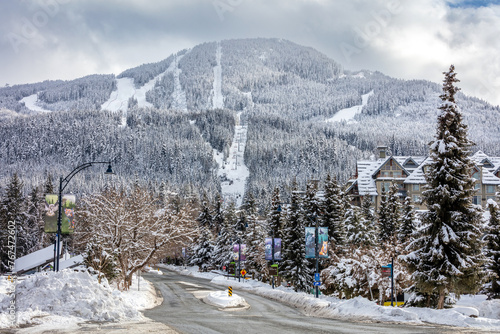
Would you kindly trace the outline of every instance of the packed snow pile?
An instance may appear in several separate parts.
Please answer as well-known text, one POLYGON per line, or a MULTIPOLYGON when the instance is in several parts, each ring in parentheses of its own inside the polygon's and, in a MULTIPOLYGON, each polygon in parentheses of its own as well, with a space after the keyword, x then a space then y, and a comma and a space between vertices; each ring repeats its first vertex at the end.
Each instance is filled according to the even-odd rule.
POLYGON ((245 300, 245 299, 235 294, 233 294, 230 298, 227 290, 223 291, 218 291, 209 293, 203 300, 207 303, 222 308, 229 308, 244 307, 248 305, 245 300))
MULTIPOLYGON (((88 320, 97 321, 138 321, 144 319, 139 310, 156 306, 159 302, 156 297, 153 285, 141 278, 138 285, 137 279, 133 279, 133 285, 129 291, 122 292, 109 285, 105 280, 99 284, 96 278, 85 272, 76 272, 68 270, 57 272, 38 273, 19 280, 15 283, 16 324, 37 324, 50 322, 59 323, 64 319, 68 323, 74 323, 88 320)), ((11 320, 7 316, 7 311, 12 299, 12 294, 7 294, 6 280, 2 279, 0 294, 0 327, 4 328, 12 325, 11 320)))

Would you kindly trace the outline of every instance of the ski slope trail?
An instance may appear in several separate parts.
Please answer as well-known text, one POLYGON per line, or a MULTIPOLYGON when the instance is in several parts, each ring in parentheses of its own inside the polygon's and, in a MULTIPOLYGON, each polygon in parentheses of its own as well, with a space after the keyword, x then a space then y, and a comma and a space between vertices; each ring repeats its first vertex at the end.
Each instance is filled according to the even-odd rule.
POLYGON ((216 52, 216 59, 217 65, 213 69, 214 73, 213 92, 213 109, 220 109, 224 108, 224 104, 222 92, 222 77, 221 56, 222 54, 220 41, 218 42, 216 52))
POLYGON ((367 104, 369 97, 373 95, 374 93, 375 92, 371 91, 369 93, 362 95, 362 103, 361 105, 357 105, 352 107, 340 110, 332 117, 324 121, 328 123, 344 121, 354 121, 354 118, 356 114, 360 113, 365 105, 367 104))
POLYGON ((107 110, 116 112, 121 111, 122 113, 122 126, 126 125, 126 119, 128 108, 128 100, 133 97, 137 100, 138 107, 142 108, 153 107, 153 105, 146 100, 146 93, 154 88, 156 82, 168 73, 173 72, 174 76, 174 90, 173 94, 174 104, 174 109, 179 110, 187 111, 187 103, 185 93, 182 89, 180 82, 179 77, 181 71, 178 67, 179 62, 184 55, 176 56, 165 72, 158 75, 139 88, 136 88, 133 79, 128 77, 116 79, 117 83, 117 89, 111 93, 110 97, 101 107, 102 110, 107 110))
POLYGON ((18 102, 23 103, 24 103, 26 108, 36 112, 53 112, 50 110, 48 110, 41 107, 36 104, 36 103, 38 100, 38 98, 37 93, 25 97, 18 102))
POLYGON ((223 153, 213 149, 215 159, 219 166, 218 175, 221 181, 222 195, 226 203, 233 201, 236 205, 237 208, 241 206, 245 191, 246 182, 249 176, 249 170, 244 161, 244 154, 247 136, 247 125, 240 125, 240 113, 236 113, 236 119, 235 132, 230 150, 229 156, 224 162, 223 153))

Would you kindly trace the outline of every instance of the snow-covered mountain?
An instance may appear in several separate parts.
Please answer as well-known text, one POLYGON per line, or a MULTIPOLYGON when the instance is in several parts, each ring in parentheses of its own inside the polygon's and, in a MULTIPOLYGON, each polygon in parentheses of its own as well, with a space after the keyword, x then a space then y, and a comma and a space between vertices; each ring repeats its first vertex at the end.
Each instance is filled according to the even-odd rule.
MULTIPOLYGON (((1 159, 0 180, 15 171, 24 176, 27 185, 35 183, 49 170, 56 174, 84 161, 113 158, 121 170, 124 183, 135 176, 156 184, 165 182, 178 189, 221 189, 222 166, 213 155, 213 148, 229 161, 235 134, 236 120, 242 120, 238 131, 245 130, 244 166, 249 172, 246 189, 266 197, 275 185, 286 189, 295 179, 300 184, 309 179, 323 179, 329 173, 344 181, 354 172, 356 159, 369 157, 378 144, 387 144, 394 154, 427 154, 427 144, 433 136, 441 85, 421 80, 398 80, 370 70, 345 71, 340 64, 313 49, 279 39, 242 39, 206 43, 176 53, 157 63, 145 64, 125 71, 118 75, 92 75, 70 81, 51 81, 0 88, 0 155, 1 159)), ((499 117, 500 109, 476 98, 460 95, 458 102, 464 113, 470 136, 479 148, 491 155, 500 155, 499 117)), ((92 183, 81 180, 79 187, 90 190, 92 183)))

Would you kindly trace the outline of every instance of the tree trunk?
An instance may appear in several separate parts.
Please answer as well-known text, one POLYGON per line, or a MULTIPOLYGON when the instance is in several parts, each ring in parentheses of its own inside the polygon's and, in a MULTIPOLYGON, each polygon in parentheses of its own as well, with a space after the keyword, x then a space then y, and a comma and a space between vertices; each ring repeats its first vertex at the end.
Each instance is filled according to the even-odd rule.
POLYGON ((445 292, 443 287, 439 292, 439 298, 438 302, 437 309, 442 309, 444 308, 445 292))

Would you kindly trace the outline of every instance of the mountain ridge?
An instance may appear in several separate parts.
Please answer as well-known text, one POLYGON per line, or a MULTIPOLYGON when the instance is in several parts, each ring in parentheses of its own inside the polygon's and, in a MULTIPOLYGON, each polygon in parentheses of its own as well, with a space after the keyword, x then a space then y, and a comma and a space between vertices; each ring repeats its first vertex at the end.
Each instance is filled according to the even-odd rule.
MULTIPOLYGON (((91 75, 69 81, 46 81, 39 83, 0 88, 0 128, 3 132, 0 154, 3 159, 0 181, 14 171, 27 173, 26 184, 32 184, 51 169, 62 170, 65 165, 98 158, 114 159, 123 166, 123 182, 127 184, 138 173, 144 181, 158 184, 167 179, 176 190, 197 187, 220 191, 220 182, 214 174, 213 147, 228 157, 237 113, 248 130, 244 157, 250 173, 245 190, 261 194, 264 200, 275 186, 289 190, 295 180, 302 186, 308 179, 323 179, 328 173, 344 182, 354 172, 357 159, 368 158, 379 144, 388 145, 394 155, 426 155, 428 142, 433 138, 440 99, 441 85, 427 81, 394 79, 376 71, 346 71, 341 65, 318 51, 285 40, 256 38, 204 43, 172 55, 159 62, 139 65, 116 75, 91 75), (58 112, 42 114, 31 111, 19 100, 37 94, 39 107, 58 112), (119 89, 119 82, 127 82, 129 92, 112 108, 102 108, 119 89), (329 123, 325 122, 340 112, 361 105, 356 114, 344 120, 329 123), (65 143, 50 126, 52 121, 76 137, 65 143), (57 143, 61 147, 46 149, 32 144, 40 137, 47 143, 57 143), (185 171, 199 165, 200 175, 191 175, 185 171), (77 127, 86 122, 85 114, 87 121, 97 123, 94 127, 77 127), (28 116, 17 120, 12 114, 28 116), (23 164, 36 167, 29 171, 23 164), (84 148, 84 154, 78 154, 78 148, 84 148), (22 132, 26 134, 24 138, 17 136, 22 132), (61 157, 70 158, 61 163, 61 157)), ((500 109, 479 99, 458 94, 458 100, 475 146, 491 155, 500 155, 500 128, 497 121, 500 109)), ((81 183, 76 185, 89 192, 93 186, 81 183)))

